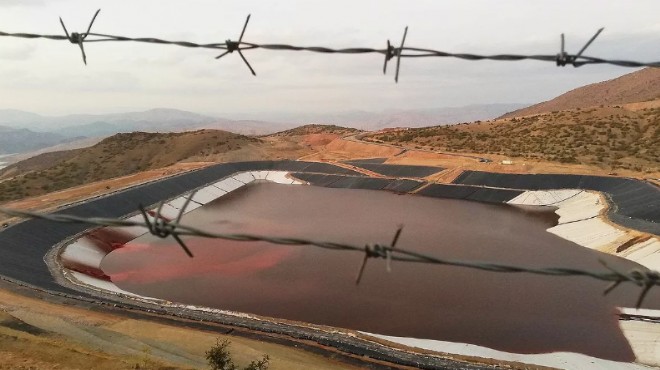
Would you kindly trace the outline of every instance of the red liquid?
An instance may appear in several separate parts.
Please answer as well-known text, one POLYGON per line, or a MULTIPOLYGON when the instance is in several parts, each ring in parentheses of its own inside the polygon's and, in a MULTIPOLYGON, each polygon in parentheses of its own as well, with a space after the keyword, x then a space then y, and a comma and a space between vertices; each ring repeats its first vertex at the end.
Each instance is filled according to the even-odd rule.
MULTIPOLYGON (((633 307, 640 288, 624 284, 607 297, 601 295, 608 283, 586 278, 549 277, 525 274, 502 274, 452 267, 393 262, 393 273, 386 273, 384 260, 370 259, 359 287, 354 281, 364 254, 332 251, 306 246, 282 246, 261 242, 236 242, 188 237, 184 239, 196 257, 189 259, 173 240, 144 236, 109 254, 103 261, 102 268, 120 288, 136 293, 172 301, 390 335, 471 343, 505 351, 524 353, 563 351, 579 352, 607 359, 630 361, 635 358, 618 326, 616 306, 633 307)), ((623 271, 635 268, 635 263, 593 251, 562 239, 545 231, 557 222, 555 213, 519 209, 511 206, 393 194, 380 191, 353 190, 271 184, 257 184, 244 187, 186 215, 183 222, 206 230, 288 237, 298 237, 363 245, 367 243, 389 243, 399 223, 405 225, 398 246, 448 259, 477 260, 533 267, 567 267, 604 271, 599 259, 623 271)), ((652 289, 644 307, 660 309, 660 295, 652 289)))

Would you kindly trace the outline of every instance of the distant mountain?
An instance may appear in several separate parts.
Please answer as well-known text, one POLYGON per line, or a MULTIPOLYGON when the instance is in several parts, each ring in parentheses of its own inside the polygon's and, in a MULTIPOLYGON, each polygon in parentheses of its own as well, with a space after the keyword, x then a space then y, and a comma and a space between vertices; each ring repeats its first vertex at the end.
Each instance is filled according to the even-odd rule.
POLYGON ((0 130, 3 134, 0 140, 0 153, 24 153, 83 138, 104 138, 118 133, 143 132, 180 132, 203 129, 221 130, 246 135, 265 135, 290 129, 302 124, 315 123, 332 124, 361 129, 376 130, 388 127, 419 127, 489 119, 523 106, 522 104, 493 104, 461 107, 420 110, 393 110, 377 113, 362 111, 333 114, 322 114, 296 115, 288 119, 280 116, 275 122, 260 120, 239 120, 213 117, 180 110, 159 108, 140 112, 105 114, 79 114, 51 117, 15 110, 0 110, 0 130))
POLYGON ((26 112, 18 110, 8 109, 0 109, 0 126, 10 126, 15 127, 22 126, 28 124, 32 122, 39 122, 46 118, 34 113, 26 112))
POLYGON ((499 118, 511 118, 549 112, 581 108, 597 107, 601 105, 608 106, 655 100, 660 98, 660 68, 646 68, 614 79, 584 86, 570 91, 551 100, 513 111, 502 116, 499 118))
POLYGON ((16 128, 25 128, 35 131, 47 132, 52 131, 60 133, 64 131, 70 136, 69 132, 76 132, 75 136, 93 136, 98 133, 111 134, 128 130, 142 130, 155 128, 164 131, 178 130, 218 121, 218 118, 206 116, 180 110, 159 108, 141 112, 135 112, 97 115, 87 114, 78 114, 50 117, 14 110, 0 110, 0 125, 8 126, 16 128))
POLYGON ((92 146, 104 139, 101 138, 83 138, 78 140, 72 139, 72 141, 42 148, 34 151, 24 152, 22 153, 4 156, 0 155, 0 162, 6 162, 5 165, 22 161, 41 154, 64 151, 68 151, 92 146))
POLYGON ((295 122, 299 124, 314 123, 337 125, 365 130, 378 130, 390 127, 420 127, 492 119, 512 110, 518 109, 526 106, 526 104, 487 104, 485 105, 472 105, 460 107, 454 107, 430 109, 400 110, 391 110, 380 112, 354 111, 335 114, 309 114, 281 115, 277 118, 291 122, 295 122))
POLYGON ((0 125, 40 132, 53 132, 66 137, 107 137, 115 134, 139 131, 152 132, 179 132, 205 128, 212 129, 219 129, 242 134, 266 134, 293 127, 296 125, 253 120, 236 120, 207 116, 185 111, 173 109, 158 108, 140 112, 92 115, 93 114, 80 114, 52 117, 47 117, 32 113, 15 110, 0 110, 0 125))
POLYGON ((0 127, 0 154, 7 154, 27 152, 71 141, 78 139, 73 137, 68 137, 54 133, 48 133, 36 132, 26 129, 15 129, 4 127, 0 127))

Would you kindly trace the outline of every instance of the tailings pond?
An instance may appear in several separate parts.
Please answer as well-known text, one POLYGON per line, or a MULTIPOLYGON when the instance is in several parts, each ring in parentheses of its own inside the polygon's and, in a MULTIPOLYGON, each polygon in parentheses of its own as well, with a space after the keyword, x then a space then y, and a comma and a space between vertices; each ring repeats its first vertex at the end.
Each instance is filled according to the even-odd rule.
MULTIPOLYGON (((184 239, 196 257, 189 259, 175 242, 146 235, 112 252, 103 260, 102 269, 122 289, 139 294, 183 303, 389 335, 471 343, 509 352, 538 353, 557 351, 578 352, 612 360, 631 361, 634 356, 618 325, 616 306, 633 307, 640 289, 625 283, 607 296, 602 295, 608 283, 584 277, 551 277, 517 273, 502 274, 454 267, 392 262, 392 273, 387 273, 384 260, 370 259, 359 287, 354 282, 364 254, 353 252, 341 252, 306 246, 283 246, 260 242, 236 242, 189 237, 184 239)), ((547 210, 396 194, 380 191, 338 189, 262 183, 246 186, 186 215, 183 223, 218 232, 306 238, 359 245, 370 243, 390 243, 398 224, 405 225, 398 246, 448 259, 474 260, 534 267, 562 267, 605 271, 600 260, 624 272, 638 266, 634 263, 587 249, 548 233, 546 229, 556 224, 558 216, 547 210)), ((643 305, 648 308, 660 308, 660 295, 653 289, 643 305)))

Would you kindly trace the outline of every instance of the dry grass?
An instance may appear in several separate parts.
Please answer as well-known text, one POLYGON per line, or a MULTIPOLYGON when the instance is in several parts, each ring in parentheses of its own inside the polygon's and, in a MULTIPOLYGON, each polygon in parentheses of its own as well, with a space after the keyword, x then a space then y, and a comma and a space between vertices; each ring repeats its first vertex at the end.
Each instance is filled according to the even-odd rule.
POLYGON ((53 304, 39 299, 30 298, 0 289, 0 369, 158 369, 208 369, 203 353, 215 343, 216 338, 228 339, 232 342, 230 350, 237 364, 244 366, 254 359, 266 353, 271 359, 271 369, 354 369, 355 367, 292 347, 235 336, 220 335, 216 333, 128 318, 93 311, 83 308, 53 304))
POLYGON ((182 161, 194 162, 203 161, 232 161, 266 159, 271 157, 273 151, 278 151, 283 158, 294 158, 299 154, 295 149, 305 150, 302 146, 282 150, 271 148, 271 144, 256 138, 215 130, 202 130, 193 132, 177 133, 141 133, 119 134, 106 139, 92 147, 57 153, 49 153, 35 157, 8 167, 2 171, 0 186, 0 202, 45 194, 55 191, 94 182, 174 165, 182 161))
POLYGON ((269 135, 267 137, 297 136, 313 134, 334 134, 339 136, 343 136, 351 134, 355 134, 361 132, 361 130, 334 125, 311 124, 284 131, 269 135))
POLYGON ((504 115, 500 118, 509 118, 525 116, 554 111, 561 111, 579 108, 583 109, 596 107, 600 105, 606 105, 610 106, 649 101, 660 99, 660 68, 647 68, 610 80, 592 84, 575 89, 548 101, 537 104, 504 115))
POLYGON ((491 122, 479 122, 405 130, 370 135, 364 139, 378 142, 382 142, 422 149, 469 153, 484 153, 528 160, 538 160, 551 161, 567 164, 579 164, 595 166, 608 171, 628 170, 644 174, 657 174, 660 170, 660 108, 649 108, 633 111, 620 107, 600 107, 584 110, 580 109, 542 114, 527 117, 496 120, 491 122))

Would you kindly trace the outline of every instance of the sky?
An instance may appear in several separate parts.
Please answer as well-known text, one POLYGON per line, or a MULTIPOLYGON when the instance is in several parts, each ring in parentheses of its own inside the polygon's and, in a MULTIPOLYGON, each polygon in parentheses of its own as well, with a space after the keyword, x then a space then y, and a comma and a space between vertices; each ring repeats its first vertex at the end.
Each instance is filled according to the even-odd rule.
MULTIPOLYGON (((0 37, 0 109, 18 109, 49 115, 80 113, 111 113, 167 107, 232 118, 266 118, 279 113, 323 113, 401 109, 424 109, 496 103, 534 103, 547 100, 573 88, 630 73, 635 69, 610 66, 556 67, 554 63, 481 61, 473 62, 442 58, 402 59, 400 82, 395 85, 392 62, 387 76, 382 75, 382 55, 329 55, 305 52, 252 50, 243 52, 257 72, 257 77, 252 76, 236 52, 216 61, 217 51, 133 43, 87 43, 88 66, 84 66, 78 47, 65 41, 34 40, 0 37)), ((567 52, 575 54, 600 26, 606 28, 584 55, 646 61, 660 61, 660 0, 615 1, 511 0, 492 1, 378 0, 347 1, 343 0, 243 1, 205 0, 172 1, 148 0, 0 0, 0 31, 64 34, 57 18, 61 16, 70 32, 84 32, 96 9, 102 8, 91 32, 139 37, 151 37, 207 43, 237 40, 247 14, 253 14, 243 41, 259 43, 283 43, 309 46, 385 48, 386 40, 399 44, 405 26, 409 26, 406 45, 447 51, 486 54, 511 53, 556 55, 560 48, 560 34, 565 32, 567 52)))

